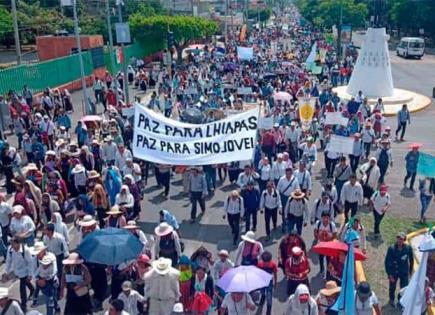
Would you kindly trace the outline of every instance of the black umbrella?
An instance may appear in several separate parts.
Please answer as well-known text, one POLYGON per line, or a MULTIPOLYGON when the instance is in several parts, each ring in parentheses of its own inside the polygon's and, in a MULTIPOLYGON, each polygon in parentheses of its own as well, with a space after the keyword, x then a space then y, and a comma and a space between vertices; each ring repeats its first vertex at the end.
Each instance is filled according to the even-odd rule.
POLYGON ((200 124, 203 122, 204 116, 200 109, 199 109, 195 107, 190 107, 192 108, 187 108, 187 109, 183 111, 182 115, 183 121, 194 124, 200 124))

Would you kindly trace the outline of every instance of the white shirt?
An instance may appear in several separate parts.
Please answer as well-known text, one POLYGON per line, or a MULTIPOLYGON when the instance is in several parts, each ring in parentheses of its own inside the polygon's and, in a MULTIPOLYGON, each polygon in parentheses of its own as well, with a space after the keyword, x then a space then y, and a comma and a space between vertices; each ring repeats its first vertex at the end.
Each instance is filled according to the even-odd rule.
POLYGON ((19 219, 12 217, 10 225, 10 230, 12 235, 18 234, 26 232, 34 232, 35 230, 35 225, 34 223, 30 217, 26 215, 21 215, 23 216, 19 219))
POLYGON ((372 294, 363 304, 358 297, 356 297, 355 304, 356 310, 356 314, 361 315, 372 315, 373 313, 373 306, 379 304, 378 299, 375 293, 373 291, 372 294))
POLYGON ((297 142, 300 136, 301 132, 299 128, 294 128, 294 130, 290 127, 286 129, 285 134, 285 139, 291 141, 289 142, 293 143, 297 142))
POLYGON ((323 212, 328 212, 330 216, 331 219, 334 218, 334 211, 333 202, 328 198, 327 202, 325 203, 319 198, 314 202, 311 214, 311 222, 313 222, 320 219, 323 212))
POLYGON ((242 217, 244 212, 244 207, 243 198, 241 197, 239 197, 234 200, 233 201, 232 197, 228 197, 225 202, 224 207, 225 211, 229 214, 241 214, 242 217))
POLYGON ((386 206, 391 204, 391 201, 390 196, 387 192, 383 197, 378 190, 372 196, 370 199, 372 201, 374 210, 378 212, 379 214, 383 214, 383 213, 382 209, 386 206))
POLYGON ((358 202, 359 205, 362 205, 363 201, 363 190, 361 184, 357 181, 354 186, 351 185, 349 180, 343 186, 341 193, 340 199, 343 205, 345 201, 352 203, 358 202))
POLYGON ((261 193, 260 205, 260 209, 266 208, 271 209, 276 209, 274 208, 282 209, 281 199, 280 196, 279 192, 275 189, 274 189, 271 194, 266 190, 261 193))
POLYGON ((47 249, 56 256, 63 254, 63 257, 67 257, 69 255, 68 246, 66 243, 65 239, 60 233, 54 232, 52 238, 50 238, 46 235, 43 236, 43 242, 46 247, 47 245, 47 249))
POLYGON ((15 251, 10 245, 7 252, 6 267, 5 272, 8 273, 13 272, 16 277, 20 278, 27 277, 32 275, 31 269, 32 263, 32 258, 28 249, 25 245, 20 244, 18 251, 15 251))
POLYGON ((301 189, 305 189, 309 191, 313 190, 312 189, 311 175, 310 174, 308 170, 306 170, 302 172, 299 169, 294 172, 294 177, 295 175, 297 179, 301 189))
POLYGON ((56 258, 54 254, 50 252, 46 252, 45 256, 50 256, 52 263, 46 268, 44 268, 42 264, 39 262, 37 256, 33 257, 34 263, 34 271, 33 276, 34 280, 38 279, 44 279, 48 280, 53 279, 53 277, 57 275, 58 270, 57 269, 56 258))
POLYGON ((361 139, 363 143, 371 143, 375 137, 374 130, 372 128, 368 129, 364 128, 361 132, 361 139))
POLYGON ((115 160, 115 158, 117 151, 117 146, 115 142, 111 142, 110 144, 107 142, 103 144, 102 149, 102 160, 106 162, 111 160, 115 160))
POLYGON ((125 148, 123 153, 121 154, 119 150, 116 151, 115 160, 115 165, 121 170, 123 170, 126 165, 126 159, 131 158, 131 159, 133 158, 131 152, 127 149, 125 148))
POLYGON ((273 179, 272 172, 272 168, 270 164, 264 165, 261 160, 258 167, 258 169, 260 173, 260 179, 264 181, 267 181, 273 179))
MULTIPOLYGON (((12 302, 9 307, 5 314, 6 315, 24 315, 23 311, 22 311, 20 306, 17 301, 12 301, 12 302)), ((3 309, 1 306, 0 308, 0 313, 4 312, 3 311, 3 309)))
POLYGON ((132 175, 136 183, 140 181, 141 181, 141 171, 140 167, 137 163, 133 163, 133 167, 131 168, 126 165, 123 169, 122 172, 124 176, 127 175, 132 175))
POLYGON ((247 304, 254 305, 254 303, 252 299, 249 294, 244 294, 243 298, 238 302, 236 303, 232 298, 230 293, 229 293, 225 295, 225 296, 222 303, 222 307, 227 309, 228 311, 228 315, 246 315, 251 313, 252 312, 246 308, 247 304))
POLYGON ((0 222, 1 226, 6 227, 8 224, 9 226, 10 220, 9 215, 11 214, 12 210, 12 208, 7 202, 3 201, 0 204, 0 222))
POLYGON ((283 176, 285 175, 285 171, 289 164, 283 161, 280 162, 276 161, 273 165, 272 169, 273 177, 274 179, 278 180, 283 176))
POLYGON ((259 174, 253 171, 249 174, 251 175, 246 175, 244 171, 240 174, 239 175, 236 184, 241 188, 245 188, 245 187, 249 181, 254 181, 259 178, 259 174))
POLYGON ((322 221, 317 221, 315 225, 315 231, 316 229, 319 237, 319 241, 330 241, 330 238, 334 235, 332 234, 337 233, 337 229, 335 223, 331 219, 327 225, 324 225, 322 221))
POLYGON ((299 189, 299 183, 297 178, 296 178, 293 174, 289 180, 286 176, 282 176, 279 180, 277 185, 277 189, 280 193, 282 195, 289 197, 294 190, 299 189))
POLYGON ((131 291, 128 296, 123 292, 119 294, 118 298, 124 302, 124 310, 127 312, 131 315, 138 315, 139 313, 138 309, 137 308, 137 303, 145 301, 145 298, 135 290, 131 290, 131 291))

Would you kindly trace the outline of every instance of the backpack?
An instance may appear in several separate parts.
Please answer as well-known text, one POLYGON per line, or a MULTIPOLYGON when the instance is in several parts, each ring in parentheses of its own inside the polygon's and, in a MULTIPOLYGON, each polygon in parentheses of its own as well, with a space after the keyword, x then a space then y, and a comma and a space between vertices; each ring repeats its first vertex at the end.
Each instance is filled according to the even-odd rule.
MULTIPOLYGON (((320 197, 317 201, 315 209, 315 214, 317 214, 318 208, 320 204, 321 200, 320 197)), ((329 197, 329 213, 333 213, 332 212, 333 205, 331 200, 329 197)))

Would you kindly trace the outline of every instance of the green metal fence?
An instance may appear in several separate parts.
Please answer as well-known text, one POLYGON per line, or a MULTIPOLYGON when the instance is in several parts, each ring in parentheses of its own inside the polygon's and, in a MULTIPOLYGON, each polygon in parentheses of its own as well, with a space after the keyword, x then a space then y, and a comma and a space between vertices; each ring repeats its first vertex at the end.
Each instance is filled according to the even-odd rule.
MULTIPOLYGON (((27 85, 33 92, 39 92, 48 87, 55 87, 76 80, 80 77, 79 56, 77 55, 68 56, 49 61, 30 64, 26 64, 5 69, 0 71, 0 94, 5 94, 10 90, 21 91, 24 85, 27 85)), ((89 52, 82 52, 85 74, 88 75, 92 73, 93 68, 91 56, 89 52)))
MULTIPOLYGON (((0 70, 0 94, 4 95, 10 90, 21 91, 25 84, 35 93, 39 92, 48 87, 54 87, 62 85, 80 78, 80 71, 78 55, 74 55, 43 62, 22 65, 0 70)), ((149 41, 146 46, 136 43, 125 47, 126 60, 130 60, 133 57, 144 57, 152 54, 162 49, 163 45, 162 41, 149 41)), ((88 51, 82 53, 84 65, 85 75, 91 75, 93 68, 91 53, 88 51)), ((106 51, 104 58, 106 67, 109 71, 113 72, 111 67, 110 54, 106 51)), ((115 64, 115 71, 121 70, 121 64, 115 64)))

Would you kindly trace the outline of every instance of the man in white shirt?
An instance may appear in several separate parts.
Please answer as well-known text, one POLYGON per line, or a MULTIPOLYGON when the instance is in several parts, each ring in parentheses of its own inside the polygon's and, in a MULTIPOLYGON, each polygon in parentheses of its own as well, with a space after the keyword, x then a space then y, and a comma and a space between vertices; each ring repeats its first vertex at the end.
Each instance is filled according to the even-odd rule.
POLYGON ((278 211, 282 211, 282 207, 280 195, 277 189, 276 190, 273 181, 269 181, 266 186, 266 190, 261 193, 260 204, 260 208, 262 212, 264 208, 265 224, 266 230, 267 240, 270 240, 270 220, 272 220, 273 228, 275 230, 277 226, 277 217, 278 211))
POLYGON ((4 287, 0 288, 0 314, 9 315, 24 315, 24 313, 21 308, 17 301, 13 300, 9 298, 9 289, 7 288, 2 288, 4 287))
POLYGON ((321 198, 316 199, 313 206, 311 213, 311 223, 312 225, 316 222, 321 219, 322 214, 326 212, 329 214, 330 218, 334 218, 334 206, 329 194, 325 191, 323 191, 321 195, 321 198))
MULTIPOLYGON (((331 218, 329 213, 330 212, 326 211, 321 214, 321 219, 316 221, 314 229, 314 237, 317 242, 325 242, 334 240, 337 236, 337 229, 335 224, 331 218)), ((320 272, 323 277, 325 272, 324 263, 324 256, 319 254, 319 258, 320 272)))
MULTIPOLYGON (((12 212, 12 208, 6 200, 6 199, 4 194, 0 194, 0 223, 2 235, 2 239, 5 246, 9 245, 8 244, 8 229, 10 222, 10 216, 12 212)), ((5 257, 6 259, 6 255, 5 253, 5 257)))
POLYGON ((283 161, 283 154, 281 153, 280 152, 277 156, 277 160, 273 163, 272 170, 272 176, 275 183, 275 185, 277 185, 280 178, 285 175, 285 171, 287 168, 288 167, 286 162, 283 161))
POLYGON ((35 257, 37 264, 34 276, 35 282, 38 287, 39 287, 46 298, 46 314, 54 314, 55 311, 60 313, 60 309, 58 305, 57 294, 58 281, 57 274, 56 258, 53 253, 46 251, 41 258, 35 257))
POLYGON ((291 195, 285 207, 284 212, 287 218, 287 222, 289 234, 296 226, 297 233, 302 236, 302 227, 306 226, 309 218, 309 213, 306 196, 300 189, 296 189, 291 195))
POLYGON ((109 135, 103 140, 105 141, 103 145, 102 146, 102 159, 104 163, 114 165, 115 163, 115 159, 117 151, 117 147, 115 142, 112 141, 112 137, 109 135))
POLYGON ((43 241, 45 246, 47 246, 48 251, 54 254, 56 258, 56 264, 58 272, 58 279, 61 279, 63 266, 62 262, 64 258, 68 257, 69 253, 68 246, 63 235, 55 231, 55 226, 53 223, 49 223, 46 227, 44 232, 43 241))
POLYGON ((361 184, 357 180, 356 175, 352 174, 350 177, 349 181, 344 184, 341 192, 340 199, 342 205, 344 205, 345 222, 348 222, 349 216, 349 211, 351 211, 351 217, 355 216, 358 210, 359 205, 363 205, 363 190, 361 184))
POLYGON ((363 145, 365 153, 365 157, 367 160, 370 154, 371 147, 374 142, 375 138, 375 133, 370 122, 368 122, 365 124, 365 128, 361 131, 361 138, 363 145))
POLYGON ((126 161, 127 159, 131 159, 133 158, 132 154, 129 150, 125 148, 124 144, 120 143, 119 145, 118 143, 118 151, 116 152, 115 159, 115 166, 119 168, 118 169, 122 171, 126 165, 126 161))
POLYGON ((267 182, 274 179, 272 172, 272 167, 269 162, 268 156, 264 156, 261 161, 260 161, 258 166, 259 180, 259 189, 261 193, 266 187, 267 182))
POLYGON ((380 191, 375 191, 370 200, 370 207, 373 212, 374 218, 374 234, 376 238, 380 237, 380 224, 386 212, 391 205, 391 200, 390 196, 387 191, 387 186, 382 185, 379 190, 380 191))
POLYGON ((289 149, 290 158, 294 164, 298 159, 298 148, 301 131, 300 129, 296 127, 296 122, 292 121, 289 128, 286 128, 285 135, 285 139, 288 145, 289 149))
POLYGON ((144 303, 146 300, 142 295, 135 290, 132 289, 132 283, 129 281, 125 281, 122 285, 122 291, 117 298, 124 302, 124 309, 128 314, 133 315, 139 315, 139 311, 137 305, 139 303, 144 303))
POLYGON ((250 314, 250 312, 254 313, 256 309, 255 305, 249 293, 233 292, 226 294, 224 300, 223 298, 222 307, 228 311, 228 315, 241 315, 250 314))
POLYGON ((256 182, 259 178, 259 174, 252 169, 250 165, 245 165, 244 168, 244 172, 243 172, 240 174, 239 175, 236 184, 242 189, 246 189, 247 183, 251 181, 254 182, 256 182))
MULTIPOLYGON (((280 178, 277 185, 277 190, 279 191, 281 199, 281 203, 283 207, 285 207, 290 196, 295 190, 300 188, 299 185, 298 179, 293 175, 293 169, 289 167, 285 169, 285 175, 280 178)), ((282 213, 282 232, 285 233, 286 222, 284 210, 282 213)))
POLYGON ((224 207, 226 215, 223 216, 223 219, 228 218, 228 223, 230 227, 233 237, 233 245, 236 245, 239 236, 240 226, 240 221, 244 216, 244 207, 243 198, 239 194, 238 190, 234 190, 227 199, 224 204, 224 207))
POLYGON ((306 164, 304 161, 300 161, 299 164, 299 168, 294 172, 294 176, 298 179, 298 181, 301 191, 305 193, 307 197, 309 197, 311 193, 312 189, 312 184, 310 171, 306 170, 306 164))
POLYGON ((26 286, 30 291, 30 296, 32 296, 34 292, 34 288, 31 282, 32 273, 31 269, 32 263, 32 258, 28 248, 23 244, 21 244, 19 239, 15 238, 12 238, 8 249, 6 263, 5 273, 2 278, 8 277, 5 275, 12 273, 20 280, 20 292, 21 306, 24 311, 27 309, 27 297, 26 286))

